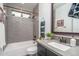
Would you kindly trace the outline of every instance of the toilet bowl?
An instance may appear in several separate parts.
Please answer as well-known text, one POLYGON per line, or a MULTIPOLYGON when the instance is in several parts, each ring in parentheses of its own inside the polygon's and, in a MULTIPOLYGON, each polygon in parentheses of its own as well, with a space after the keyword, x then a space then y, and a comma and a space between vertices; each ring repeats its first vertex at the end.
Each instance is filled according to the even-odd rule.
POLYGON ((37 46, 32 46, 27 48, 27 53, 28 55, 32 55, 37 54, 37 46))

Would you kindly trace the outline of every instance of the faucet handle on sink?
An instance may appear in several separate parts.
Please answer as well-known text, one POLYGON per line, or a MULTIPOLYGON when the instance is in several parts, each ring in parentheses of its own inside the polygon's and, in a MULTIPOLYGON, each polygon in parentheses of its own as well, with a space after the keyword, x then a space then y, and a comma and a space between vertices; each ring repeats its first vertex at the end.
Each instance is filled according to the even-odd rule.
POLYGON ((64 40, 64 37, 61 37, 60 40, 60 42, 66 43, 67 42, 65 38, 64 40))

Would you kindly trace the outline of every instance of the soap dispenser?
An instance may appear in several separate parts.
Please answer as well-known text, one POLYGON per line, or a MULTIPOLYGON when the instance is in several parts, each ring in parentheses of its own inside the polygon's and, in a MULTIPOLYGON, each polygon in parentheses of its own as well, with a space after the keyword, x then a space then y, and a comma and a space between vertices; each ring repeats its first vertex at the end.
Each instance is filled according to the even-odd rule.
POLYGON ((72 35, 72 38, 70 40, 70 46, 76 46, 76 40, 72 35))

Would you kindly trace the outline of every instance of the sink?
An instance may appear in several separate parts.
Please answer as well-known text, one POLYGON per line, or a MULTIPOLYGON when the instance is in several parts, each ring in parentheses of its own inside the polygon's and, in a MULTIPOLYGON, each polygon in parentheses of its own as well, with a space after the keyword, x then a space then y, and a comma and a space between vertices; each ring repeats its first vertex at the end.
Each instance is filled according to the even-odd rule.
POLYGON ((51 42, 47 44, 58 49, 63 50, 61 51, 66 51, 71 48, 71 47, 58 43, 54 42, 51 42))

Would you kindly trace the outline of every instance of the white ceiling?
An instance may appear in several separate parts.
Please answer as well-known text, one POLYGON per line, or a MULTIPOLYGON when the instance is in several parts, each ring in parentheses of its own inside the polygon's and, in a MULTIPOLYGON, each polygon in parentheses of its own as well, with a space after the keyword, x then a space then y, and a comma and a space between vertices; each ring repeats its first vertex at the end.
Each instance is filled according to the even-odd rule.
POLYGON ((54 6, 53 4, 54 9, 58 8, 63 5, 67 3, 54 3, 54 6))
POLYGON ((25 10, 29 11, 33 11, 33 8, 35 8, 37 4, 38 3, 23 3, 25 4, 21 3, 8 3, 4 4, 4 5, 16 8, 25 10))

